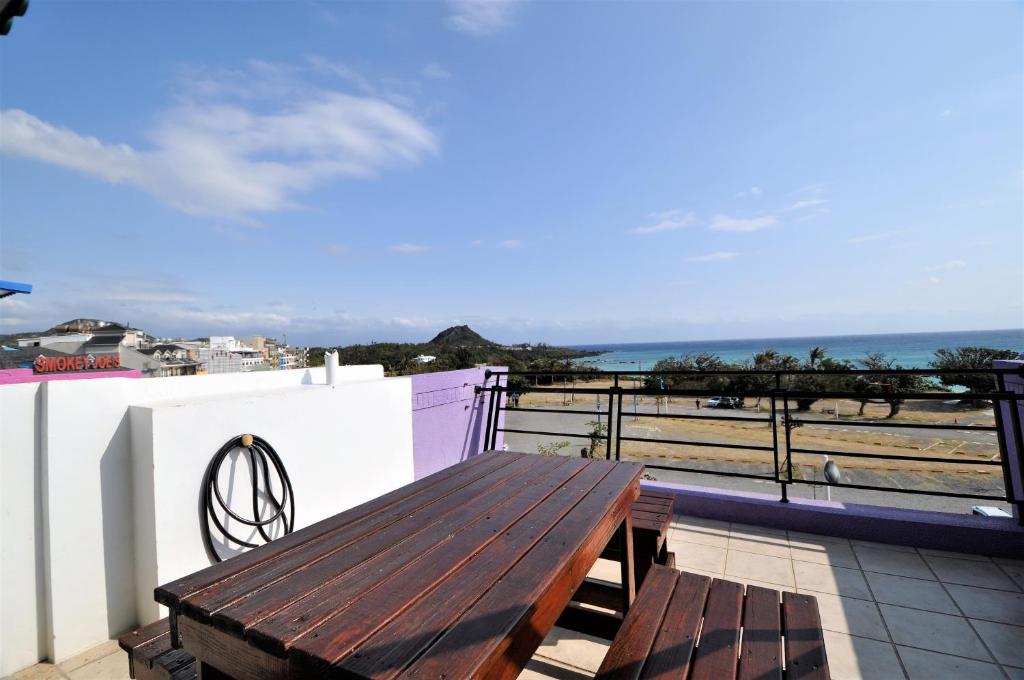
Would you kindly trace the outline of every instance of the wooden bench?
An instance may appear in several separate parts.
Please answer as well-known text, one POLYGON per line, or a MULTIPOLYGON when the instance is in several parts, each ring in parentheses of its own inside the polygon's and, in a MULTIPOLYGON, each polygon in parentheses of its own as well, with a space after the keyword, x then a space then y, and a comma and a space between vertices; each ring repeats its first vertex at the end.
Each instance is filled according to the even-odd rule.
MULTIPOLYGON (((665 564, 668 559, 667 544, 668 533, 673 514, 674 498, 673 494, 647 491, 641 491, 640 495, 631 507, 631 516, 636 587, 640 588, 647 572, 653 564, 665 564)), ((601 558, 619 560, 618 547, 612 544, 602 553, 601 558)))
POLYGON ((634 680, 675 677, 699 680, 745 679, 828 680, 829 674, 816 599, 808 595, 785 592, 780 595, 779 591, 712 578, 655 565, 651 569, 645 582, 622 624, 596 676, 600 680, 634 680))
POLYGON ((197 676, 197 665, 194 658, 183 650, 172 648, 169 619, 165 618, 127 633, 118 638, 119 645, 129 656, 129 676, 136 680, 195 680, 197 676))

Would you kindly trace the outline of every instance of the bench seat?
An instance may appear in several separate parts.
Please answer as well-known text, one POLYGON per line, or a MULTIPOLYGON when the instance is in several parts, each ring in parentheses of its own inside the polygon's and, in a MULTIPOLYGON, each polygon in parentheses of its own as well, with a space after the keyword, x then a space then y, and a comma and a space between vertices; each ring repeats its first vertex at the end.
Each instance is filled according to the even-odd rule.
POLYGON ((183 650, 173 648, 171 640, 169 620, 165 618, 155 622, 126 633, 118 638, 119 645, 129 656, 129 676, 136 680, 194 680, 198 677, 196 659, 183 650))
MULTIPOLYGON (((672 494, 648 491, 641 491, 640 495, 631 507, 631 522, 632 526, 635 578, 636 586, 640 587, 647 572, 652 564, 665 564, 667 557, 667 539, 673 514, 674 498, 672 494)), ((619 560, 618 546, 613 543, 604 550, 601 557, 606 559, 619 560)))
POLYGON ((766 680, 828 680, 829 674, 816 599, 810 596, 742 584, 654 565, 622 623, 596 676, 600 680, 635 680, 675 677, 693 680, 721 680, 735 678, 766 680))

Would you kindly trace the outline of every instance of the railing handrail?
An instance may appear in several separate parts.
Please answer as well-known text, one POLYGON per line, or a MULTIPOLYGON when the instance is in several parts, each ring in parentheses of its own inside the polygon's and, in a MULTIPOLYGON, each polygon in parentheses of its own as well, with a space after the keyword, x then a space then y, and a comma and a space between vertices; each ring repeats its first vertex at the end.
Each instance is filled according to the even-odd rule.
POLYGON ((852 375, 1014 375, 1024 375, 1024 364, 1020 367, 991 368, 938 369, 932 368, 840 369, 712 369, 708 370, 690 369, 662 370, 605 370, 597 368, 590 370, 559 370, 555 369, 539 370, 486 370, 485 375, 489 377, 494 375, 515 376, 628 376, 638 375, 647 376, 672 375, 697 376, 716 375, 852 375))

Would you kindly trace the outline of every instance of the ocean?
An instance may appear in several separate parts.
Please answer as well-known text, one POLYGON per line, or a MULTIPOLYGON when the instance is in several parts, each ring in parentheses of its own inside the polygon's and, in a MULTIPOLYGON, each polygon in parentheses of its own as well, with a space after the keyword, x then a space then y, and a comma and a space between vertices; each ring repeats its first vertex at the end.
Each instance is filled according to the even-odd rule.
POLYGON ((576 345, 575 349, 601 351, 600 355, 580 360, 579 363, 605 370, 651 370, 660 359, 710 351, 729 363, 751 358, 754 354, 768 348, 805 359, 811 346, 826 347, 828 357, 856 362, 870 352, 883 352, 905 368, 926 368, 936 349, 964 346, 980 346, 1024 352, 1024 329, 998 330, 810 337, 644 343, 576 345))

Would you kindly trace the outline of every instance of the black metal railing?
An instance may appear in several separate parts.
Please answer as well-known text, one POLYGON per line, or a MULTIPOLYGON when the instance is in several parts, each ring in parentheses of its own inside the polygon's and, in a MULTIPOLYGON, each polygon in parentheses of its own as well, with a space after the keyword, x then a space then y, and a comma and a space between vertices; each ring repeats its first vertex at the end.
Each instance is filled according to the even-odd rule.
MULTIPOLYGON (((1014 494, 1008 449, 1012 441, 1015 452, 1024 451, 1019 402, 1024 395, 1006 389, 1005 376, 1021 374, 1018 369, 964 369, 952 371, 929 369, 832 369, 826 370, 614 371, 521 372, 488 370, 485 385, 476 389, 487 397, 484 448, 495 448, 498 432, 581 439, 592 443, 587 455, 598 457, 602 449, 605 459, 621 460, 623 442, 757 451, 771 454, 772 474, 732 470, 720 470, 645 462, 647 468, 768 481, 780 485, 781 502, 788 502, 788 485, 795 484, 1006 502, 1017 505, 1024 517, 1024 499, 1014 494), (815 454, 836 457, 1002 468, 1002 493, 982 493, 806 479, 794 474, 793 454, 815 454), (999 451, 998 458, 975 459, 832 450, 795 446, 792 431, 807 424, 822 427, 852 425, 859 427, 995 432, 999 451), (984 425, 867 420, 846 421, 794 416, 791 402, 802 400, 851 400, 874 403, 951 400, 993 403, 994 425, 984 425), (622 419, 624 414, 639 418, 697 420, 763 423, 771 427, 771 445, 704 441, 697 439, 665 439, 623 435, 622 419), (791 389, 789 384, 803 376, 885 377, 954 375, 991 375, 993 391, 860 391, 845 389, 791 389), (654 412, 630 411, 623 411, 626 397, 687 397, 693 399, 720 397, 768 400, 768 416, 654 412), (504 411, 605 417, 607 431, 577 432, 506 427, 500 416, 504 411), (594 409, 518 407, 519 395, 534 393, 567 394, 575 396, 594 395, 598 405, 594 409), (684 379, 697 381, 727 377, 760 378, 762 386, 745 389, 686 387, 651 387, 653 377, 661 382, 684 379), (573 380, 573 387, 554 385, 554 379, 573 380), (646 386, 624 386, 629 381, 648 381, 646 386), (594 380, 612 381, 609 386, 592 386, 594 380), (1004 422, 1003 405, 1009 405, 1009 422, 1004 422), (607 407, 601 408, 601 396, 606 399, 607 407), (521 383, 532 377, 534 385, 521 383), (520 384, 509 385, 512 378, 520 384)), ((1024 454, 1016 455, 1017 475, 1024 481, 1024 454)))

